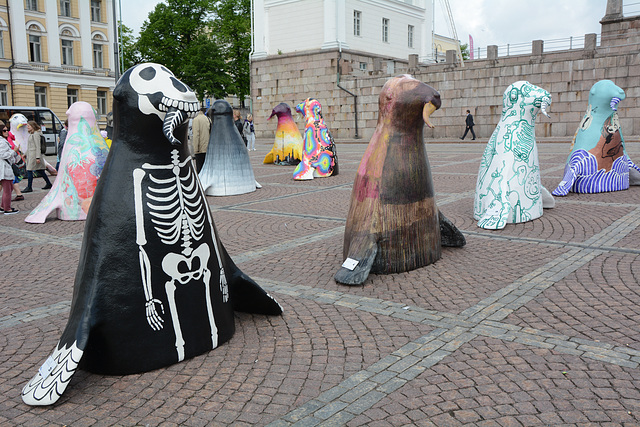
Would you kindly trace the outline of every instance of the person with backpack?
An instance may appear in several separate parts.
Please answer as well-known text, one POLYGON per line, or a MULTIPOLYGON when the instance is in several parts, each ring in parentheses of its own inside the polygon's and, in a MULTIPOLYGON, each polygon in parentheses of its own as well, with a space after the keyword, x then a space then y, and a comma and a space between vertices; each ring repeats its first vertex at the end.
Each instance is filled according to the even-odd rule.
POLYGON ((44 154, 42 145, 44 145, 44 149, 46 152, 46 143, 43 144, 44 137, 41 132, 40 127, 35 121, 30 120, 27 124, 27 129, 29 133, 26 157, 27 162, 26 164, 28 184, 26 188, 21 191, 24 193, 32 192, 32 185, 33 179, 36 174, 44 178, 46 184, 43 190, 50 189, 52 185, 45 171, 44 154))

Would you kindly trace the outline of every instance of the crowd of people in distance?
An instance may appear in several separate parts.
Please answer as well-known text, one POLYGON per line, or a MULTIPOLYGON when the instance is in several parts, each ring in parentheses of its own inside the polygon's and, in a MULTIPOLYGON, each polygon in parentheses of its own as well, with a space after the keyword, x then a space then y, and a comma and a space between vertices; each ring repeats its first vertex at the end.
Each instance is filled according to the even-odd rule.
MULTIPOLYGON (((0 214, 10 215, 20 212, 17 208, 11 206, 11 202, 26 200, 24 194, 32 192, 33 178, 42 178, 45 183, 43 190, 51 189, 52 184, 47 174, 47 168, 51 175, 55 175, 59 167, 64 145, 67 135, 68 122, 66 119, 58 137, 57 154, 55 170, 46 162, 45 157, 40 148, 41 126, 31 119, 27 124, 29 134, 26 152, 22 152, 19 145, 10 131, 9 126, 0 120, 0 177, 2 194, 0 208, 0 214), (22 190, 19 185, 23 179, 27 179, 27 185, 22 190), (14 192, 16 197, 11 198, 14 192)), ((209 143, 211 128, 211 119, 205 114, 208 108, 202 108, 192 123, 192 139, 194 156, 197 172, 201 170, 209 143)), ((248 114, 243 122, 240 110, 233 110, 234 122, 249 151, 255 151, 255 132, 252 114, 248 114)))
MULTIPOLYGON (((7 215, 15 214, 20 211, 16 208, 11 206, 12 201, 21 201, 25 199, 24 193, 29 193, 33 191, 32 185, 34 177, 44 178, 45 186, 41 189, 46 190, 51 188, 52 184, 47 175, 47 163, 41 149, 41 138, 42 134, 41 127, 37 122, 30 119, 27 123, 28 138, 26 152, 23 153, 15 137, 10 130, 7 124, 0 120, 0 179, 2 186, 2 194, 0 208, 0 213, 7 215), (27 181, 27 186, 21 190, 19 184, 25 177, 27 181), (12 200, 12 192, 15 192, 15 196, 12 200)), ((56 175, 67 131, 68 121, 66 121, 59 135, 57 164, 55 169, 51 168, 49 173, 56 175)))

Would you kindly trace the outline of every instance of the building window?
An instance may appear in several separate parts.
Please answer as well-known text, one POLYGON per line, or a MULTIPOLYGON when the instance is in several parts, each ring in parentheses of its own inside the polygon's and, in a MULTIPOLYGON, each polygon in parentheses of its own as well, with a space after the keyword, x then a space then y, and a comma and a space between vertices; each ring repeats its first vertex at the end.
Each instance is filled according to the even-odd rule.
POLYGON ((63 16, 67 17, 71 17, 71 1, 69 0, 60 0, 60 15, 63 16))
POLYGON ((4 49, 4 31, 0 30, 0 58, 5 58, 4 49))
POLYGON ((361 62, 360 61, 359 66, 360 71, 365 71, 366 73, 367 69, 367 63, 365 62, 361 62))
POLYGON ((409 48, 413 48, 414 46, 414 26, 410 25, 408 25, 408 46, 409 48))
POLYGON ((99 0, 91 0, 91 20, 95 22, 101 22, 101 1, 99 0))
POLYGON ((73 41, 71 40, 63 40, 65 39, 61 40, 62 52, 62 64, 65 65, 74 65, 73 50, 73 41))
POLYGON ((7 85, 5 84, 0 84, 0 105, 5 106, 8 104, 8 100, 7 85))
POLYGON ((383 42, 388 43, 389 23, 389 19, 385 18, 382 18, 382 40, 383 42))
POLYGON ((74 89, 68 88, 67 91, 67 99, 68 107, 69 107, 74 103, 78 101, 78 89, 74 89))
POLYGON ((29 40, 30 58, 31 62, 41 62, 42 59, 41 54, 41 45, 40 36, 29 35, 29 40))
POLYGON ((98 90, 97 93, 97 111, 100 116, 106 115, 107 113, 107 92, 98 90))
POLYGON ((35 96, 35 106, 46 107, 47 102, 46 97, 46 87, 39 86, 35 86, 34 88, 35 96))
POLYGON ((32 11, 38 11, 38 1, 36 0, 26 0, 26 9, 32 11))
POLYGON ((100 44, 95 44, 94 42, 93 47, 93 56, 94 68, 103 68, 103 58, 102 45, 100 44))
POLYGON ((354 10, 354 15, 353 32, 354 36, 361 36, 361 18, 362 12, 360 11, 354 10))

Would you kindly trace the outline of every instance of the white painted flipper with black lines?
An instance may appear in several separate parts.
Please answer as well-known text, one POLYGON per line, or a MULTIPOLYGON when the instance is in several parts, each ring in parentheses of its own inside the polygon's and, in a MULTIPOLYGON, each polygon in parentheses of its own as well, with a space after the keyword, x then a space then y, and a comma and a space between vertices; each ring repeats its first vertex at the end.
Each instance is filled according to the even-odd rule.
POLYGON ((22 399, 27 405, 39 406, 50 405, 58 401, 64 392, 76 370, 84 351, 77 348, 75 341, 69 348, 59 343, 53 353, 40 368, 37 373, 24 387, 22 391, 22 399))

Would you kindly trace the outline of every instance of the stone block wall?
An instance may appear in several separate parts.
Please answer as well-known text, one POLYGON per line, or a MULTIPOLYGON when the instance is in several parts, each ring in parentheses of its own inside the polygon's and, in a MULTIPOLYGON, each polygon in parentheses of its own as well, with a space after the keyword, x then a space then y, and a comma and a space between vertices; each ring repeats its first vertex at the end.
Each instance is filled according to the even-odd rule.
MULTIPOLYGON (((276 124, 265 122, 272 108, 280 102, 287 102, 292 108, 307 97, 317 98, 323 104, 323 117, 336 139, 356 138, 356 116, 353 96, 338 87, 338 78, 340 86, 357 96, 357 136, 367 142, 375 130, 378 114, 378 95, 385 82, 392 76, 407 73, 437 89, 442 96, 442 107, 432 115, 433 129, 425 128, 425 139, 459 138, 464 130, 465 110, 470 109, 476 122, 475 133, 481 138, 489 138, 500 118, 503 92, 510 84, 519 80, 526 80, 547 90, 552 94, 551 119, 539 115, 536 135, 542 137, 571 138, 587 108, 589 91, 593 84, 602 79, 610 79, 626 91, 626 99, 620 103, 618 108, 623 134, 627 139, 640 136, 640 56, 637 52, 637 44, 629 43, 618 46, 603 42, 601 47, 533 54, 466 61, 463 66, 453 63, 423 65, 409 69, 409 62, 386 58, 356 51, 320 50, 270 57, 252 62, 252 98, 257 137, 269 138, 274 137, 276 124), (367 63, 366 71, 360 70, 360 63, 367 63), (338 63, 342 72, 338 74, 338 63)), ((630 40, 640 34, 640 17, 603 24, 603 35, 615 33, 618 40, 630 40)), ((303 129, 303 121, 299 116, 296 121, 303 129)), ((533 45, 540 49, 540 43, 533 45)))

